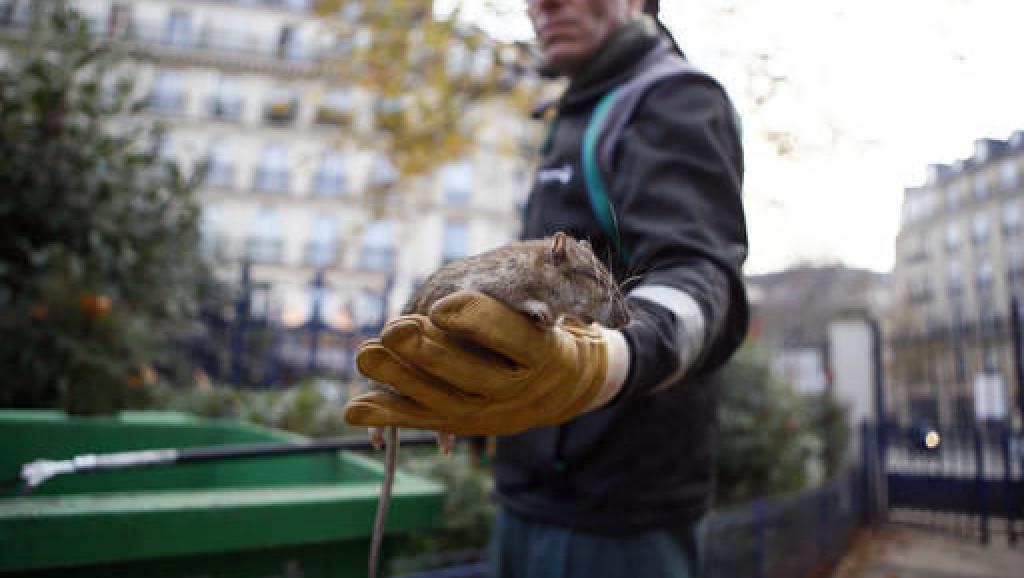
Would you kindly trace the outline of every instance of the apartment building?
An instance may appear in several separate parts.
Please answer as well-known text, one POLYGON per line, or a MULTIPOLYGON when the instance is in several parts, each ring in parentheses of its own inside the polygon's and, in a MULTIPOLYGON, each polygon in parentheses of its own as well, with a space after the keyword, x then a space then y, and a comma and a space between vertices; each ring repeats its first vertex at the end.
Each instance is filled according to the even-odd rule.
POLYGON ((1011 299, 1024 297, 1024 131, 1017 131, 1006 140, 983 139, 976 141, 972 157, 947 165, 931 165, 924 185, 906 189, 902 210, 902 221, 895 248, 894 286, 899 296, 885 327, 892 344, 888 383, 890 412, 918 419, 947 422, 1013 417, 1020 396, 1011 328, 1011 299))
MULTIPOLYGON (((364 133, 396 104, 325 73, 325 65, 366 39, 367 30, 337 25, 358 15, 362 4, 354 0, 330 16, 317 15, 314 0, 76 0, 72 3, 89 19, 96 34, 118 39, 138 55, 136 81, 148 104, 147 114, 168 128, 162 151, 188 171, 205 159, 209 172, 200 194, 204 250, 221 279, 238 281, 243 263, 249 263, 249 280, 257 290, 252 303, 254 314, 293 328, 309 321, 315 303, 328 327, 345 332, 378 325, 384 315, 394 315, 412 289, 443 262, 490 248, 513 239, 519 230, 519 208, 528 188, 529 158, 521 152, 537 140, 537 128, 512 109, 496 102, 465 113, 477 118, 478 133, 470 154, 422 176, 401 179, 390 160, 354 134, 364 133), (385 201, 368 191, 387 189, 385 201), (311 282, 322 271, 322 286, 311 282)), ((467 66, 486 67, 521 58, 515 47, 492 45, 449 51, 448 58, 462 58, 467 66)), ((0 0, 0 16, 7 26, 17 26, 30 11, 31 0, 0 0)))

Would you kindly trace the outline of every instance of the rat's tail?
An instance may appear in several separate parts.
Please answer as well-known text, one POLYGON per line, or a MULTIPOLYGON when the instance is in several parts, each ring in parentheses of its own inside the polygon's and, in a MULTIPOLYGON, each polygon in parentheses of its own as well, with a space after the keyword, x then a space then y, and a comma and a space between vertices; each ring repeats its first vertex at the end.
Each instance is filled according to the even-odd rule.
POLYGON ((385 470, 374 524, 368 563, 368 578, 377 578, 380 553, 392 490, 399 446, 398 428, 394 426, 388 426, 386 434, 385 470))

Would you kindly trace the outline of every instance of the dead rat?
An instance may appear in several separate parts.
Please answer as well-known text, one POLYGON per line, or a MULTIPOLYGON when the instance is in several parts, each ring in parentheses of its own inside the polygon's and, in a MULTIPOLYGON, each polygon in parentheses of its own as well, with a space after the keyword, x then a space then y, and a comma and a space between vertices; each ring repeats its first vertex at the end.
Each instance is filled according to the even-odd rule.
MULTIPOLYGON (((435 302, 457 291, 472 290, 485 294, 526 315, 541 327, 550 328, 562 317, 570 317, 588 324, 596 321, 609 328, 621 328, 628 322, 628 312, 623 297, 613 277, 595 256, 589 244, 559 232, 549 238, 516 242, 447 264, 429 276, 407 302, 401 313, 427 315, 435 302)), ((376 578, 378 560, 391 494, 399 444, 397 426, 386 427, 385 472, 372 537, 369 564, 369 578, 376 578)), ((444 453, 448 452, 454 440, 453 435, 439 432, 439 442, 444 453)), ((383 384, 374 384, 374 388, 382 388, 399 395, 395 389, 383 384)), ((380 445, 380 430, 374 432, 375 445, 380 445)))

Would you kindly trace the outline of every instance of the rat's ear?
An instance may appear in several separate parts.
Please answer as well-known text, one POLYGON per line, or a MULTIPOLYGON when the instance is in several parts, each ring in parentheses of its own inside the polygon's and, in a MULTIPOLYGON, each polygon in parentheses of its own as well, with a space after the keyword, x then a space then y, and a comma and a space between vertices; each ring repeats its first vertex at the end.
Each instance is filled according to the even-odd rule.
POLYGON ((560 231, 555 233, 552 239, 552 245, 549 251, 549 260, 553 265, 558 266, 562 265, 567 260, 567 236, 562 232, 560 231))

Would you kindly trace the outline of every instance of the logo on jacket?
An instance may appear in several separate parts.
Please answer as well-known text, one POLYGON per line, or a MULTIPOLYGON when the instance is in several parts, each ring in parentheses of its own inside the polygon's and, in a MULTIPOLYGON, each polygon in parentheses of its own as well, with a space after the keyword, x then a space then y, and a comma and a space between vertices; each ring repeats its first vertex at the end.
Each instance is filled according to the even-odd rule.
POLYGON ((566 163, 563 167, 557 168, 542 169, 538 171, 537 178, 540 183, 545 184, 552 182, 558 182, 565 187, 571 180, 573 175, 573 166, 566 163))

